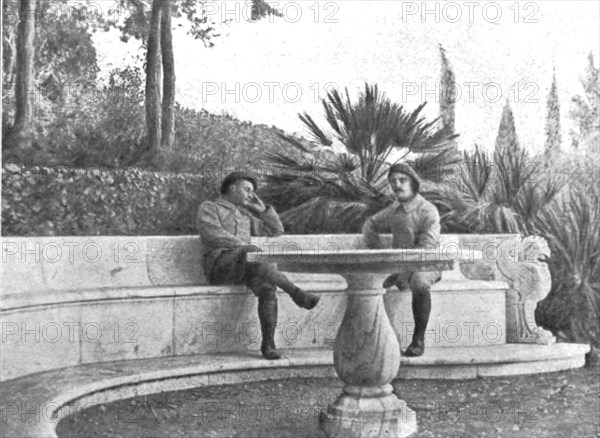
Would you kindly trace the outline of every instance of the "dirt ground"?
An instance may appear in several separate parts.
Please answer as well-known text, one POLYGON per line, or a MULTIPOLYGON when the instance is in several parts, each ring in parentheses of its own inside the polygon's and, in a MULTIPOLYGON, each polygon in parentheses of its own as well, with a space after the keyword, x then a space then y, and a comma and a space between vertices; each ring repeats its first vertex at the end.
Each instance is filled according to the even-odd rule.
MULTIPOLYGON (((200 388, 136 398, 93 407, 65 418, 58 425, 58 435, 62 438, 103 437, 240 437, 246 438, 291 437, 324 437, 318 426, 318 413, 341 393, 343 383, 337 379, 298 378, 292 379, 200 388)), ((600 366, 596 364, 590 367, 555 373, 458 381, 426 380, 398 380, 393 382, 395 391, 417 414, 418 430, 414 437, 460 438, 465 437, 561 437, 591 438, 600 436, 600 366)))

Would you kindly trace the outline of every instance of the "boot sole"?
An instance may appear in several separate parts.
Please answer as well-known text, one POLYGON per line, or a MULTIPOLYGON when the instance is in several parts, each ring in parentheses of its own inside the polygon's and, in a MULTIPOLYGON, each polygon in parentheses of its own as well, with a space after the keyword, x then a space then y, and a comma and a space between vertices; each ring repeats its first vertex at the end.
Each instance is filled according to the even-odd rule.
POLYGON ((265 353, 261 351, 262 357, 268 360, 276 360, 281 359, 281 355, 278 353, 265 353), (269 354, 273 354, 272 356, 269 354))
POLYGON ((418 353, 406 352, 401 356, 408 357, 418 357, 423 355, 424 353, 425 352, 418 353))

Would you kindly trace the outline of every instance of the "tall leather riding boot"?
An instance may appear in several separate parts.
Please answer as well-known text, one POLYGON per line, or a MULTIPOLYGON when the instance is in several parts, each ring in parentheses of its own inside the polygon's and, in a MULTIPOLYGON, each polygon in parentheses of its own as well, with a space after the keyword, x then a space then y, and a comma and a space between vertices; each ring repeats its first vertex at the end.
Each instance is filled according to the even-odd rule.
POLYGON ((262 279, 279 287, 290 296, 296 305, 305 309, 309 310, 313 308, 318 304, 320 297, 315 294, 304 291, 291 282, 283 273, 279 272, 274 264, 268 263, 257 263, 252 265, 254 276, 262 279))
POLYGON ((415 328, 412 342, 405 352, 404 356, 421 356, 424 352, 424 340, 431 309, 431 296, 429 291, 424 291, 419 293, 414 293, 412 297, 412 308, 415 324, 415 328))
POLYGON ((297 287, 293 287, 295 288, 289 290, 285 290, 297 306, 309 310, 313 308, 319 303, 320 297, 315 294, 308 292, 304 291, 297 287))
POLYGON ((275 360, 282 358, 279 352, 276 348, 274 339, 278 316, 278 307, 276 297, 259 297, 258 304, 258 314, 261 326, 262 336, 261 352, 264 358, 271 360, 275 360))

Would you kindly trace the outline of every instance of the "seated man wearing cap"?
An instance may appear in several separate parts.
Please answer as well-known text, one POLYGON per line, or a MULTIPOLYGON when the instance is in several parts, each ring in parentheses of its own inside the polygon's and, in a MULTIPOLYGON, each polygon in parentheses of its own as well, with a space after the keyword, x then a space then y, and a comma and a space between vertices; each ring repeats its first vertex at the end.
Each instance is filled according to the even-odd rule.
POLYGON ((197 215, 197 226, 204 249, 203 256, 204 270, 211 284, 244 284, 251 289, 258 298, 258 314, 261 326, 262 336, 261 353, 266 359, 273 360, 281 357, 274 343, 274 337, 278 313, 276 291, 278 286, 286 292, 299 307, 312 310, 317 304, 320 298, 314 294, 305 292, 296 286, 271 263, 255 263, 246 261, 246 253, 261 250, 250 244, 250 236, 277 236, 282 234, 284 230, 281 221, 273 207, 265 205, 255 192, 257 185, 256 180, 244 172, 233 172, 224 179, 221 186, 221 197, 214 202, 202 202, 197 215))
MULTIPOLYGON (((367 220, 364 225, 362 231, 368 248, 379 249, 383 247, 379 237, 379 233, 393 233, 393 248, 433 248, 439 243, 440 233, 440 219, 439 214, 435 206, 423 198, 419 193, 420 179, 416 172, 407 164, 395 164, 390 167, 388 174, 388 181, 394 193, 396 201, 367 220)), ((430 286, 441 279, 441 271, 417 271, 399 273, 391 275, 385 280, 383 287, 388 288, 395 284, 399 289, 403 289, 408 284, 412 292, 412 308, 415 325, 412 342, 404 353, 405 356, 421 356, 424 352, 424 337, 429 318, 431 307, 430 286)))

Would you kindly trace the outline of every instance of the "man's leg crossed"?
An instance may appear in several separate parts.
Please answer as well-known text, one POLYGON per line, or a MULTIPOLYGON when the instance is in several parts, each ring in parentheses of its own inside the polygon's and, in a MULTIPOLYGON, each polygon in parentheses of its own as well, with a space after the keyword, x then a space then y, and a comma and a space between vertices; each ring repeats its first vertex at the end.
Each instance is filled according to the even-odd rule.
POLYGON ((252 278, 257 277, 269 283, 271 283, 279 287, 287 293, 298 306, 309 310, 315 307, 319 301, 319 297, 316 295, 302 290, 294 284, 282 273, 278 270, 275 264, 271 263, 248 263, 248 273, 252 278))

